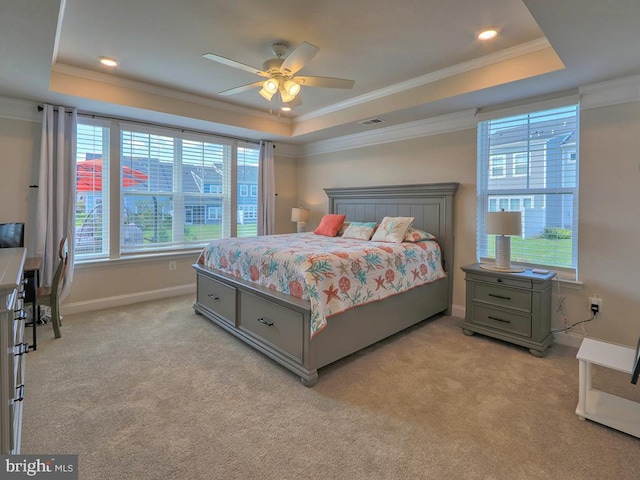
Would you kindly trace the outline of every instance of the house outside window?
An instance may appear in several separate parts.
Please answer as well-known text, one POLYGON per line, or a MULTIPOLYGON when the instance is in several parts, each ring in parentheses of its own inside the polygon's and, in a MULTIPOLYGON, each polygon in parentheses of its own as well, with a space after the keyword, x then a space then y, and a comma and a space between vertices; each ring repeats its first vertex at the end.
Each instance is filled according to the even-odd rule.
POLYGON ((511 262, 534 266, 542 266, 559 272, 566 278, 576 279, 578 234, 578 218, 579 114, 578 105, 570 105, 547 110, 526 112, 521 114, 481 121, 478 125, 478 174, 477 251, 480 261, 494 258, 495 237, 485 233, 485 213, 491 211, 520 211, 522 215, 522 235, 511 237, 511 262))
POLYGON ((490 157, 489 170, 490 174, 490 178, 502 178, 506 177, 506 155, 493 155, 490 157))
MULTIPOLYGON (((233 196, 236 189, 238 161, 242 161, 245 186, 249 187, 253 178, 257 189, 259 158, 259 146, 236 140, 201 134, 192 134, 165 128, 80 117, 77 131, 77 183, 75 253, 77 261, 105 258, 112 259, 127 255, 161 253, 170 250, 200 248, 212 239, 237 235, 248 236, 257 234, 257 221, 248 217, 240 226, 232 213, 232 204, 239 202, 233 196), (110 151, 110 145, 119 145, 118 152, 110 151)), ((257 209, 257 196, 252 205, 257 209)))

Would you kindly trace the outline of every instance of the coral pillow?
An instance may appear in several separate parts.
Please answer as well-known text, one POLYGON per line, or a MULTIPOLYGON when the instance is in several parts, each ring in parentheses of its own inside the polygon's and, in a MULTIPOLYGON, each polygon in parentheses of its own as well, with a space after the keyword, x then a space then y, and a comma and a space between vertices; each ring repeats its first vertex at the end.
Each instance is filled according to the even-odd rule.
POLYGON ((371 240, 374 241, 398 243, 402 242, 407 231, 411 226, 416 217, 384 217, 374 234, 371 240))
POLYGON ((342 214, 328 214, 323 216, 319 225, 314 231, 315 234, 328 236, 335 237, 339 231, 341 227, 344 222, 346 215, 342 214))

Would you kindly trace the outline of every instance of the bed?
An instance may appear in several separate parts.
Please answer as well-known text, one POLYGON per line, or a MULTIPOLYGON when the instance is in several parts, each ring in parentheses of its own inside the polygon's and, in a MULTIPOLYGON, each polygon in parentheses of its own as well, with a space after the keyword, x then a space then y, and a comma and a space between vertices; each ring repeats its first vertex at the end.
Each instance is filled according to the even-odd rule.
POLYGON ((194 310, 299 376, 305 386, 313 386, 318 378, 318 369, 402 330, 437 314, 450 314, 452 297, 452 277, 454 244, 453 227, 454 199, 458 183, 429 184, 325 189, 329 202, 329 213, 344 214, 349 222, 378 222, 386 216, 415 218, 413 226, 435 234, 446 276, 377 301, 354 307, 329 316, 319 330, 314 326, 313 319, 316 313, 309 300, 286 294, 201 263, 194 264, 197 282, 197 296, 194 310))

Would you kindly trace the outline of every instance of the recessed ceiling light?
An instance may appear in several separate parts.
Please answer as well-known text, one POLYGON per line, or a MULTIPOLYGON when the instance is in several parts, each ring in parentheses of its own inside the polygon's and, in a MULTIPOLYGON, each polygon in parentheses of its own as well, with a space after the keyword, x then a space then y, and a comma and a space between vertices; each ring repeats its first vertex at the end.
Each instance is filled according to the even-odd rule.
POLYGON ((497 29, 491 28, 492 29, 488 29, 484 30, 477 35, 478 40, 489 40, 495 38, 498 34, 498 33, 497 29))
POLYGON ((113 67, 118 66, 118 62, 115 58, 103 56, 99 56, 99 60, 101 64, 109 67, 113 67))

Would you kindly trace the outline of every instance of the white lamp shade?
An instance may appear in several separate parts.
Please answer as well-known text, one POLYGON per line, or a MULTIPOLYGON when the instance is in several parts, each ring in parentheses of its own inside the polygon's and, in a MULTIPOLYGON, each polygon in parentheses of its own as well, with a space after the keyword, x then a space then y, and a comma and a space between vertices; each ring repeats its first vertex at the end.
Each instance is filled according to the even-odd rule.
POLYGON ((501 212, 487 212, 485 217, 486 227, 486 233, 496 235, 521 235, 522 231, 521 218, 521 212, 518 211, 514 212, 499 211, 501 212))
POLYGON ((296 207, 298 208, 292 208, 291 219, 292 222, 308 222, 310 217, 310 210, 306 208, 296 207))

